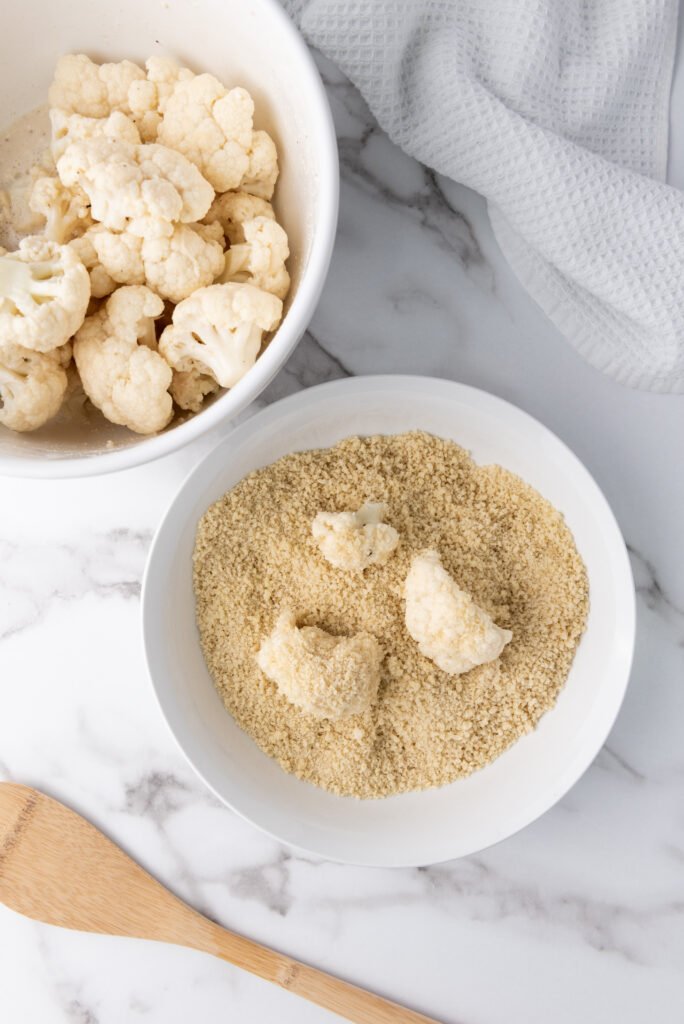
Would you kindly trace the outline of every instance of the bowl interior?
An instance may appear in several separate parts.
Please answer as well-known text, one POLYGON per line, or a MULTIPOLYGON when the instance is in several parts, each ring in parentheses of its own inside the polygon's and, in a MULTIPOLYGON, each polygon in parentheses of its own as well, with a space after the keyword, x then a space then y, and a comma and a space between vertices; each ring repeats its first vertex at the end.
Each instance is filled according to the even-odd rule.
POLYGON ((186 481, 160 528, 150 556, 143 595, 144 634, 149 668, 161 707, 182 749, 202 777, 223 800, 263 829, 296 846, 332 859, 374 865, 418 865, 470 854, 514 833, 556 802, 588 766, 605 739, 622 700, 631 661, 634 630, 634 594, 629 563, 619 529, 597 485, 569 450, 535 420, 499 399, 460 385, 423 378, 377 378, 341 381, 315 388, 274 405, 249 421, 218 446, 186 481), (555 708, 543 718, 538 728, 484 770, 443 788, 369 801, 334 796, 286 774, 242 732, 220 702, 203 661, 194 616, 191 563, 196 524, 208 505, 247 474, 289 452, 330 445, 351 434, 397 433, 418 428, 455 441, 470 450, 478 463, 497 463, 519 474, 564 513, 589 572, 591 606, 588 623, 568 680, 555 708))
MULTIPOLYGON (((275 0, 180 0, 171 4, 152 0, 119 0, 115 12, 103 18, 102 7, 87 0, 72 0, 66 18, 63 7, 42 0, 8 6, 3 25, 3 59, 0 63, 0 129, 6 129, 29 111, 45 104, 57 57, 66 52, 84 52, 97 61, 131 59, 142 64, 149 55, 167 54, 196 71, 212 71, 227 85, 240 84, 251 90, 256 105, 255 126, 269 130, 277 144, 281 171, 276 190, 275 208, 290 239, 292 288, 286 304, 287 315, 256 367, 235 389, 207 403, 207 408, 184 423, 174 422, 166 432, 197 435, 216 415, 216 406, 221 406, 220 418, 235 414, 269 381, 297 342, 316 296, 301 294, 313 261, 321 285, 327 263, 324 234, 334 232, 335 204, 335 150, 323 88, 307 49, 275 0)), ((0 463, 10 473, 12 459, 37 461, 82 458, 132 447, 149 449, 149 454, 140 451, 134 461, 143 461, 165 448, 158 438, 143 438, 107 422, 96 412, 84 421, 82 412, 71 410, 32 434, 18 435, 0 426, 0 463)), ((15 169, 8 166, 8 147, 0 145, 0 182, 15 169)), ((48 140, 46 115, 44 140, 25 142, 38 156, 48 140)))

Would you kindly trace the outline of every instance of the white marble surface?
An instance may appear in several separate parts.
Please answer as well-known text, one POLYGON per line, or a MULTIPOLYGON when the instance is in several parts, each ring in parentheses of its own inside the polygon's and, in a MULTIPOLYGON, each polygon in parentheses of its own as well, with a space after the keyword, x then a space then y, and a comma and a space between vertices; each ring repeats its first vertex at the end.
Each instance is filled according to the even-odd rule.
MULTIPOLYGON (((208 447, 206 441, 152 466, 102 479, 58 483, 0 480, 0 776, 40 786, 88 815, 179 894, 223 923, 453 1024, 680 1023, 684 1018, 684 744, 684 584, 682 539, 684 400, 626 391, 583 364, 518 286, 495 248, 481 199, 462 188, 438 179, 398 152, 374 125, 360 98, 330 66, 323 64, 341 143, 342 184, 339 234, 329 280, 310 331, 264 401, 346 374, 398 371, 438 375, 476 385, 511 400, 542 420, 573 448, 604 488, 632 550, 639 594, 637 656, 625 705, 606 747, 582 780, 552 812, 511 840, 475 857, 423 870, 382 871, 341 867, 291 853, 218 805, 187 767, 161 721, 146 677, 139 632, 139 590, 145 555, 155 526, 184 475, 208 447)), ((238 1021, 242 1024, 322 1024, 335 1018, 207 956, 180 949, 58 931, 21 919, 0 906, 0 1019, 7 1024, 238 1021)))

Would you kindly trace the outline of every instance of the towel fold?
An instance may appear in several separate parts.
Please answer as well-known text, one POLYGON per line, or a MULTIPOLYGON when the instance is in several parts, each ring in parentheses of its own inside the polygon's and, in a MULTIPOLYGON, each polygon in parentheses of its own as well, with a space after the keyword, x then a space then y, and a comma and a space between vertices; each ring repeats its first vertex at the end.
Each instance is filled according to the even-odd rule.
POLYGON ((485 196, 497 241, 518 278, 550 318, 589 362, 627 385, 661 391, 684 392, 684 193, 665 185, 670 89, 676 40, 677 0, 307 0, 284 0, 308 40, 339 65, 364 96, 381 127, 411 156, 485 196))

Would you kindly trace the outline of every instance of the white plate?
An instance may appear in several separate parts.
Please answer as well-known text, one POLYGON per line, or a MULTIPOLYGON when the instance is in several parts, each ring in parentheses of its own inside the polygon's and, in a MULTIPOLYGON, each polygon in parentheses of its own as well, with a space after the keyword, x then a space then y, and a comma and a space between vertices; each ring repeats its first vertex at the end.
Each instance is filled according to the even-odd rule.
POLYGON ((629 677, 635 630, 634 588, 626 550, 616 522, 599 488, 575 456, 546 428, 510 404, 473 388, 430 378, 386 376, 344 380, 316 387, 271 406, 229 435, 185 481, 157 532, 148 563, 143 590, 143 627, 149 670, 163 714, 188 760, 218 797, 255 825, 293 846, 338 861, 377 866, 416 866, 471 854, 513 834, 553 806, 580 777, 600 749, 617 715, 629 677), (498 463, 521 476, 563 512, 588 569, 591 605, 587 627, 559 702, 536 729, 484 770, 442 788, 368 801, 337 797, 286 774, 239 729, 216 694, 202 657, 194 615, 191 562, 196 524, 207 507, 251 471, 293 451, 328 446, 349 435, 391 434, 419 429, 453 440, 470 450, 478 463, 498 463))

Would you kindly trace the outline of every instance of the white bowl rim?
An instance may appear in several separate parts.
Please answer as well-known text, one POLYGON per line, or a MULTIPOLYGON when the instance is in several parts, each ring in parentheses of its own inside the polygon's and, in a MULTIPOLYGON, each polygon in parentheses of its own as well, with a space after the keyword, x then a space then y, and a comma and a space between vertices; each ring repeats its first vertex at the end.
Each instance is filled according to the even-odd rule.
POLYGON ((510 838, 537 820, 563 798, 588 769, 603 746, 614 724, 623 702, 632 669, 636 630, 636 595, 629 555, 618 523, 604 494, 584 464, 556 434, 531 415, 512 403, 481 389, 449 380, 422 375, 379 374, 347 378, 317 385, 271 404, 231 431, 189 472, 171 501, 156 531, 148 554, 141 591, 141 629, 148 674, 158 707, 184 759, 219 801, 263 833, 301 853, 348 865, 381 868, 422 867, 476 854, 510 838), (331 397, 342 390, 370 393, 374 390, 395 387, 412 390, 424 386, 460 397, 473 397, 485 408, 504 411, 537 430, 539 437, 549 440, 582 477, 595 506, 611 533, 611 554, 615 557, 621 584, 619 618, 624 641, 614 665, 611 698, 604 708, 593 738, 578 749, 574 757, 556 781, 555 787, 536 800, 515 826, 503 833, 494 829, 489 837, 477 847, 430 859, 405 858, 401 856, 380 860, 366 855, 353 857, 334 855, 306 845, 283 834, 278 834, 243 811, 235 799, 229 800, 195 764, 167 717, 163 697, 152 668, 153 659, 148 642, 147 620, 150 614, 148 593, 158 551, 163 542, 166 524, 183 492, 191 488, 207 464, 215 459, 222 448, 234 448, 254 433, 277 421, 301 401, 325 393, 331 397))
POLYGON ((240 414, 268 385, 289 357, 304 333, 317 304, 324 286, 335 240, 339 201, 339 162, 336 135, 331 111, 324 86, 312 55, 300 32, 277 0, 261 0, 271 8, 272 17, 280 21, 282 33, 288 35, 293 46, 299 50, 300 58, 311 70, 311 86, 318 98, 314 130, 320 141, 320 190, 317 213, 318 219, 306 269, 285 319, 265 351, 241 381, 204 410, 169 430, 118 450, 63 458, 25 458, 0 454, 0 476, 20 478, 62 479, 103 475, 145 464, 178 450, 197 438, 209 432, 224 420, 229 422, 240 414))

